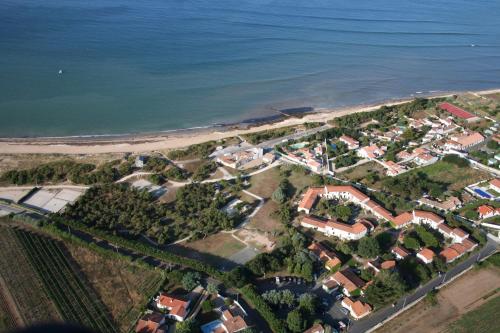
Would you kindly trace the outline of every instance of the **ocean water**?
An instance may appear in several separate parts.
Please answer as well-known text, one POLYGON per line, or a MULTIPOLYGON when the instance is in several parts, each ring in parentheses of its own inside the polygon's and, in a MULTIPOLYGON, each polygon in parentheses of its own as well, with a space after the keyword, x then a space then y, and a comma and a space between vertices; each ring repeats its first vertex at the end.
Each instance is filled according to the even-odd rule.
POLYGON ((274 0, 0 0, 0 136, 53 136, 149 132, 233 122, 272 114, 274 109, 299 106, 338 107, 408 96, 417 92, 481 89, 500 87, 500 1, 496 0, 274 0))

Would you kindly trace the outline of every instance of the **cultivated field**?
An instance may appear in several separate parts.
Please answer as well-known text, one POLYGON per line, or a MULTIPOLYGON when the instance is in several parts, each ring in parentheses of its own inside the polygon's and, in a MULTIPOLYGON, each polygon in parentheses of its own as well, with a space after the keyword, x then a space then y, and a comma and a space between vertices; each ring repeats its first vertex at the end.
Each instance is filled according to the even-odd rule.
POLYGON ((61 317, 55 305, 51 300, 43 284, 38 275, 33 269, 14 231, 10 228, 0 226, 0 304, 2 325, 6 328, 33 324, 41 322, 61 320, 61 317))
POLYGON ((109 310, 114 321, 118 325, 120 332, 129 332, 140 314, 143 306, 147 303, 147 299, 157 292, 163 282, 162 275, 160 271, 155 270, 136 265, 122 260, 107 258, 102 255, 83 247, 71 244, 67 244, 67 248, 90 284, 103 302, 109 310))
MULTIPOLYGON (((479 307, 495 295, 493 292, 500 287, 500 270, 494 267, 490 268, 470 271, 439 291, 437 295, 438 303, 435 307, 423 301, 389 322, 376 331, 378 333, 388 332, 395 333, 435 333, 447 331, 449 324, 461 317, 462 315, 479 307)), ((477 332, 474 330, 470 331, 459 331, 462 332, 477 332)), ((448 332, 455 332, 453 329, 448 332)))
POLYGON ((21 230, 13 230, 16 236, 31 264, 32 269, 36 271, 43 284, 43 288, 54 303, 63 320, 67 322, 71 322, 86 326, 98 332, 118 332, 116 326, 110 319, 108 315, 108 311, 91 288, 83 281, 82 276, 77 274, 77 267, 67 259, 64 248, 61 243, 33 233, 21 230))

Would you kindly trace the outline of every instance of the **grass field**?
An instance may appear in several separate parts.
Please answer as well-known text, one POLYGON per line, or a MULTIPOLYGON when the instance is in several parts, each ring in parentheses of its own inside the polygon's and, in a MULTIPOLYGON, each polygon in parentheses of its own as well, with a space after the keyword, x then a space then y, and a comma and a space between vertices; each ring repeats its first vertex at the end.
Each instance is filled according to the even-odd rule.
POLYGON ((110 319, 107 308, 103 305, 93 290, 89 287, 78 273, 77 268, 67 257, 65 250, 61 243, 45 237, 29 232, 22 230, 13 230, 16 236, 31 264, 32 269, 36 271, 43 284, 43 288, 47 293, 56 306, 64 321, 76 323, 90 328, 99 332, 119 332, 115 324, 110 319))
MULTIPOLYGON (((401 177, 405 177, 410 174, 420 172, 425 173, 431 180, 447 184, 447 190, 452 191, 462 189, 468 185, 487 179, 491 178, 488 173, 468 167, 460 168, 453 164, 442 161, 439 161, 431 165, 420 168, 417 168, 402 175, 394 177, 396 178, 401 177)), ((370 186, 376 189, 383 189, 383 179, 370 186)))
POLYGON ((67 244, 66 246, 88 281, 110 312, 112 317, 117 324, 121 332, 130 332, 132 326, 139 315, 143 306, 147 303, 147 299, 159 290, 160 286, 163 282, 163 278, 160 271, 147 268, 126 261, 107 258, 89 249, 79 246, 71 244, 67 244))
POLYGON ((0 226, 0 275, 1 279, 0 294, 0 309, 2 313, 1 320, 5 326, 11 327, 16 325, 23 324, 28 325, 48 321, 61 320, 61 317, 55 305, 44 288, 44 286, 37 273, 33 269, 23 249, 14 232, 11 228, 0 226), (6 295, 8 292, 10 297, 6 295))
POLYGON ((255 175, 251 177, 250 182, 251 185, 248 189, 248 191, 257 195, 264 198, 270 198, 272 194, 278 186, 280 182, 280 173, 278 168, 272 168, 265 171, 255 175))
POLYGON ((500 317, 497 315, 500 311, 500 296, 497 296, 490 300, 471 312, 467 313, 457 321, 450 325, 446 332, 453 333, 465 333, 469 332, 480 333, 495 333, 500 331, 500 317))
POLYGON ((384 169, 379 163, 371 161, 367 163, 357 166, 339 174, 337 176, 343 179, 356 182, 360 182, 366 183, 362 181, 367 175, 368 173, 373 172, 379 175, 380 178, 384 177, 384 169))

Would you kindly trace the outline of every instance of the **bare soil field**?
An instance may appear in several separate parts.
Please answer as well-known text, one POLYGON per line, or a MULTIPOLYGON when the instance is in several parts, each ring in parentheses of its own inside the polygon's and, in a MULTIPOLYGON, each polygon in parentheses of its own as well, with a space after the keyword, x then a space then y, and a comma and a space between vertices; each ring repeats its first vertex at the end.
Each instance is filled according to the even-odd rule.
POLYGON ((422 301, 410 309, 386 324, 376 331, 378 333, 386 332, 397 333, 436 333, 445 331, 450 323, 455 322, 461 315, 478 307, 495 295, 491 293, 500 287, 500 270, 497 268, 486 268, 488 269, 472 270, 457 279, 441 290, 437 293, 438 305, 432 306, 426 302, 422 301))
POLYGON ((141 312, 141 308, 147 303, 147 298, 152 296, 160 287, 163 280, 159 271, 154 270, 141 267, 120 260, 110 259, 104 257, 86 248, 67 243, 67 247, 75 261, 76 261, 89 282, 98 294, 100 298, 109 310, 115 322, 119 324, 120 331, 125 332, 129 332, 141 312))
POLYGON ((378 174, 381 178, 384 177, 384 168, 379 164, 375 162, 369 162, 353 168, 339 174, 338 177, 346 179, 352 181, 358 182, 364 179, 369 172, 374 172, 378 174))

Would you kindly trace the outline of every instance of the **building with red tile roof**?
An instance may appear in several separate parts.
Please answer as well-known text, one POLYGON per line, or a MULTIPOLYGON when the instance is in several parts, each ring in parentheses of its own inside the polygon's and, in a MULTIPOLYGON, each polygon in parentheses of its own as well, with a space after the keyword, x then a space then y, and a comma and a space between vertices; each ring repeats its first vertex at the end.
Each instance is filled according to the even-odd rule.
POLYGON ((444 219, 440 216, 432 212, 425 211, 419 210, 414 210, 413 213, 413 223, 422 223, 430 225, 430 226, 435 229, 439 226, 438 225, 443 223, 444 219))
POLYGON ((159 313, 155 312, 150 312, 141 317, 138 321, 135 330, 136 333, 167 333, 167 326, 165 323, 165 316, 159 313))
POLYGON ((184 321, 188 313, 190 302, 164 293, 160 293, 158 297, 155 300, 157 308, 161 310, 169 310, 167 317, 171 318, 177 321, 184 321))
POLYGON ((358 301, 360 300, 355 301, 348 297, 346 297, 341 301, 342 306, 349 310, 352 317, 357 320, 362 318, 369 314, 372 310, 372 308, 369 304, 358 301))
POLYGON ((454 261, 460 256, 458 252, 453 249, 448 247, 449 248, 446 248, 440 252, 440 256, 443 258, 446 263, 450 263, 454 261))
POLYGON ((299 204, 298 209, 299 212, 303 210, 306 214, 310 214, 310 211, 314 206, 318 197, 324 190, 324 188, 320 187, 310 187, 306 192, 303 197, 299 204))
POLYGON ((477 208, 477 211, 481 219, 489 218, 495 216, 500 215, 500 208, 496 208, 496 210, 494 207, 487 205, 482 205, 477 208))
POLYGON ((500 179, 496 178, 497 179, 493 179, 489 182, 490 188, 497 192, 500 192, 500 179))
POLYGON ((351 224, 344 223, 333 220, 324 221, 320 219, 311 216, 307 216, 302 219, 301 224, 304 227, 313 229, 323 233, 329 236, 334 236, 340 238, 340 239, 357 240, 363 237, 367 234, 368 230, 362 223, 358 222, 351 224))
POLYGON ((398 227, 398 229, 408 225, 413 222, 413 217, 412 213, 408 212, 405 212, 395 217, 392 221, 392 222, 397 229, 398 227))
POLYGON ((448 112, 454 116, 458 118, 463 119, 467 121, 471 121, 476 120, 479 118, 473 114, 458 107, 450 103, 446 102, 443 103, 439 104, 439 108, 443 110, 448 112))
POLYGON ((304 333, 325 333, 325 331, 322 325, 318 323, 316 323, 310 328, 303 332, 304 333))
POLYGON ((428 264, 432 262, 435 255, 435 253, 431 250, 427 248, 423 248, 420 252, 417 253, 417 258, 418 258, 425 263, 428 264))
POLYGON ((402 246, 396 246, 391 249, 391 253, 393 253, 399 261, 407 257, 410 253, 407 249, 402 246))
POLYGON ((363 287, 367 284, 360 278, 351 270, 351 269, 347 268, 343 270, 334 273, 331 277, 335 282, 343 288, 343 293, 347 296, 351 296, 351 293, 359 289, 361 291, 363 287))
POLYGON ((453 136, 445 143, 445 147, 449 149, 454 149, 458 150, 465 151, 483 142, 484 142, 485 138, 481 134, 477 132, 467 133, 453 136))
POLYGON ((346 144, 348 148, 348 150, 351 150, 359 148, 359 141, 353 138, 346 135, 342 135, 338 140, 346 144))
POLYGON ((337 267, 338 268, 342 264, 340 259, 333 252, 329 250, 320 243, 312 243, 308 248, 320 261, 324 263, 325 267, 329 270, 331 270, 337 267))
POLYGON ((380 148, 376 145, 372 145, 370 146, 366 146, 361 148, 357 151, 358 155, 359 156, 363 158, 374 159, 381 157, 385 154, 385 150, 381 148, 380 148))

